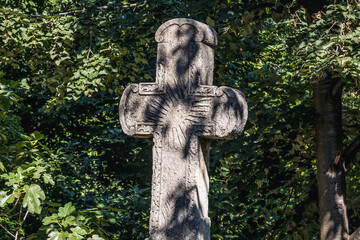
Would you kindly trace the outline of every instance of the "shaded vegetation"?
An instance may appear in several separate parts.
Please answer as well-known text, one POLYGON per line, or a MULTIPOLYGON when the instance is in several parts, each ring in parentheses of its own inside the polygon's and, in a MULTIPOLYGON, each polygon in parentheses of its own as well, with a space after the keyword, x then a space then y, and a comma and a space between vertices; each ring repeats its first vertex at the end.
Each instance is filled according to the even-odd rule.
MULTIPOLYGON (((122 133, 118 119, 118 102, 125 87, 133 82, 155 81, 156 44, 154 37, 156 29, 164 22, 175 17, 188 17, 211 25, 219 33, 219 45, 215 52, 214 85, 225 85, 240 89, 245 93, 249 107, 249 118, 244 133, 232 141, 213 141, 211 150, 210 193, 211 239, 319 239, 319 209, 315 144, 315 124, 321 116, 314 109, 312 85, 330 77, 341 80, 342 96, 342 126, 344 151, 360 134, 359 76, 360 6, 356 1, 341 2, 321 1, 310 5, 305 1, 202 1, 146 1, 134 2, 122 1, 66 0, 36 1, 0 0, 0 185, 0 236, 6 239, 145 239, 148 235, 151 176, 151 141, 131 138, 122 133)), ((346 193, 350 234, 359 226, 360 196, 359 155, 354 151, 347 161, 346 193)))

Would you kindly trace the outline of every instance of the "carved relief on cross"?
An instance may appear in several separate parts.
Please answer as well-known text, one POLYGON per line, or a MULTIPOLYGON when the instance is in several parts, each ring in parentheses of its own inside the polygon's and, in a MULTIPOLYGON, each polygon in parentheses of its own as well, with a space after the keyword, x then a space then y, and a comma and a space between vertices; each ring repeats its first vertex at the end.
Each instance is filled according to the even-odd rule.
POLYGON ((221 87, 213 86, 214 48, 217 44, 217 34, 212 28, 205 24, 189 19, 180 18, 168 21, 158 28, 155 38, 158 43, 158 53, 156 67, 156 83, 147 83, 131 84, 125 90, 122 96, 119 109, 121 126, 126 134, 136 137, 153 137, 154 144, 153 151, 153 168, 150 225, 150 239, 210 239, 210 220, 208 216, 208 195, 209 185, 208 180, 209 148, 210 144, 209 139, 232 138, 242 131, 247 119, 247 106, 243 94, 238 90, 227 87, 221 87))

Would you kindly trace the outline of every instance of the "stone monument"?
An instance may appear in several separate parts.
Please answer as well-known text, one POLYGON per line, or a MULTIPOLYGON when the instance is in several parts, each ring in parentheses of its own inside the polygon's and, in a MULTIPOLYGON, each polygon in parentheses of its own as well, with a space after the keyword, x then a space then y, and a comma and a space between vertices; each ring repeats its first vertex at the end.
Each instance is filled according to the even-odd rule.
POLYGON ((149 232, 151 240, 180 240, 184 239, 193 240, 210 240, 210 220, 208 216, 208 201, 209 181, 208 176, 210 139, 229 139, 242 132, 247 119, 247 105, 243 94, 238 90, 223 86, 219 87, 213 85, 214 48, 217 44, 217 35, 214 29, 207 25, 190 19, 180 18, 170 20, 160 26, 156 33, 155 38, 158 43, 156 70, 156 82, 148 83, 130 84, 125 90, 121 98, 119 110, 120 120, 123 132, 131 136, 143 138, 153 137, 153 157, 151 207, 149 232))

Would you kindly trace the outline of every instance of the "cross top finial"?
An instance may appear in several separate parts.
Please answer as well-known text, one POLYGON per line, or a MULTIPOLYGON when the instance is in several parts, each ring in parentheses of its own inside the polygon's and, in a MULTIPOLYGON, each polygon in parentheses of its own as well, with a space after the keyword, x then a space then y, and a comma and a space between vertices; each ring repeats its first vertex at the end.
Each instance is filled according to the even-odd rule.
POLYGON ((183 18, 177 18, 168 21, 161 25, 156 32, 155 39, 158 43, 173 42, 181 40, 199 42, 203 42, 203 43, 213 47, 218 44, 217 35, 216 31, 209 26, 205 24, 191 19, 183 18))

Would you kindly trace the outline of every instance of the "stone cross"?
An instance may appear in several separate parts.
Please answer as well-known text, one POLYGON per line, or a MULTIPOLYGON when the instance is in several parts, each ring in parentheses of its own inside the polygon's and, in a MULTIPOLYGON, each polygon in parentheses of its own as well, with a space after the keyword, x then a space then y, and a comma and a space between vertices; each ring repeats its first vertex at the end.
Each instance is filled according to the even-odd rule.
POLYGON ((125 90, 120 101, 119 114, 123 132, 131 136, 143 138, 153 137, 153 150, 152 185, 150 224, 150 240, 210 239, 210 220, 208 216, 208 199, 209 183, 208 176, 210 139, 229 139, 240 133, 243 129, 247 119, 247 105, 243 94, 238 90, 223 86, 219 87, 213 85, 214 48, 217 44, 217 35, 214 29, 207 25, 190 19, 181 18, 170 20, 160 26, 156 33, 155 38, 158 43, 156 70, 156 82, 148 83, 131 84, 125 90))

